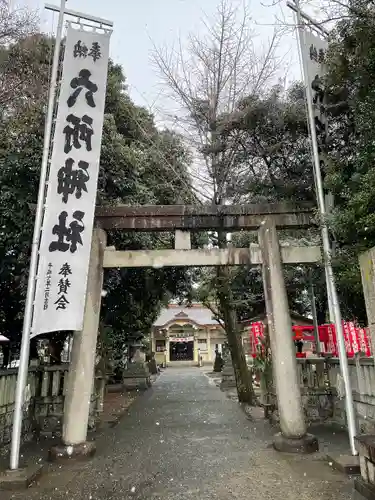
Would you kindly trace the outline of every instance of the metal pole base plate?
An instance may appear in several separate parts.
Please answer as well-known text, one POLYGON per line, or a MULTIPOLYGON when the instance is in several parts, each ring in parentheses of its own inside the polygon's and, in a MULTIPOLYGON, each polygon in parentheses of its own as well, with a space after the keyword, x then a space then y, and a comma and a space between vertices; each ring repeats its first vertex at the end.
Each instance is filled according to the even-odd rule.
POLYGON ((43 469, 43 465, 39 464, 35 464, 28 467, 16 469, 17 470, 7 470, 0 473, 0 490, 13 490, 26 489, 41 476, 43 469))

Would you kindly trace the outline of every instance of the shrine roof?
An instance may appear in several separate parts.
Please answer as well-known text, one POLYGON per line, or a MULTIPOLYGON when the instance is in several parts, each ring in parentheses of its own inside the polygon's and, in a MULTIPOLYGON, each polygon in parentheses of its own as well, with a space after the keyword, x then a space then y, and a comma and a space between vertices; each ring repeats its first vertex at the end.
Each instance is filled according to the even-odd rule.
POLYGON ((191 307, 181 307, 173 304, 167 308, 162 309, 158 317, 152 326, 157 327, 162 327, 176 320, 177 321, 185 320, 187 323, 192 322, 202 326, 215 325, 220 326, 217 320, 213 318, 213 313, 206 307, 195 304, 191 307))

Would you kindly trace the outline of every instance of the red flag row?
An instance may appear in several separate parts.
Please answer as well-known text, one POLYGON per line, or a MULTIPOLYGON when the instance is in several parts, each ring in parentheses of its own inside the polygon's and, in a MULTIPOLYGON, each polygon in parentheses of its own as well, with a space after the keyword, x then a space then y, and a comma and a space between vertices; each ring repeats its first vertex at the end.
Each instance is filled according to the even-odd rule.
MULTIPOLYGON (((348 357, 354 357, 355 353, 360 352, 367 357, 372 357, 372 350, 369 329, 356 326, 354 322, 343 322, 343 328, 346 351, 348 357)), ((327 354, 331 353, 333 357, 338 357, 338 350, 335 324, 325 324, 318 327, 320 346, 320 351, 327 354)), ((261 322, 255 322, 250 325, 249 331, 251 351, 251 355, 255 357, 261 344, 261 340, 264 335, 264 324, 261 322)), ((300 339, 315 344, 314 326, 305 326, 295 325, 292 327, 293 333, 293 340, 300 339)))

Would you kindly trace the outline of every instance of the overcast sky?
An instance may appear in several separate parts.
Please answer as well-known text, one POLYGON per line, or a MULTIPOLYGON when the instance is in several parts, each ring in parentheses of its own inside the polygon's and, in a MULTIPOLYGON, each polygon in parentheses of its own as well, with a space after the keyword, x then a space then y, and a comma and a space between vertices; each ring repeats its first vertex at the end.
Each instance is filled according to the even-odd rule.
MULTIPOLYGON (((150 62, 150 55, 153 45, 161 46, 166 44, 172 46, 180 37, 182 41, 191 30, 199 34, 201 27, 200 23, 204 13, 208 16, 213 14, 219 0, 77 0, 67 0, 67 8, 109 19, 114 22, 114 30, 111 41, 111 58, 123 66, 131 95, 135 102, 149 108, 153 106, 154 111, 163 108, 163 97, 160 93, 160 80, 150 62)), ((272 34, 276 17, 287 16, 292 23, 292 16, 285 4, 270 8, 271 0, 245 2, 253 18, 252 27, 258 34, 258 40, 266 41, 272 34)), ((279 52, 286 55, 291 64, 286 68, 286 79, 292 80, 300 76, 295 38, 290 34, 284 37, 279 52)), ((39 9, 43 31, 49 32, 56 28, 57 12, 54 16, 43 9, 44 4, 43 0, 11 0, 14 5, 26 4, 30 7, 39 9)), ((59 5, 59 0, 48 0, 48 3, 59 5)))

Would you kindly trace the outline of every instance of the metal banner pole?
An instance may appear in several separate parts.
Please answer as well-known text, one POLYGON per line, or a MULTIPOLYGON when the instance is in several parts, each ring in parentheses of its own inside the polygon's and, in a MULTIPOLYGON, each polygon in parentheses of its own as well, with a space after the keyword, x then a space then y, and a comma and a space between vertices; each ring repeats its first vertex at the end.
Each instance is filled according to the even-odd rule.
POLYGON ((311 306, 313 319, 314 331, 315 338, 316 344, 316 350, 317 354, 321 354, 320 341, 318 323, 316 307, 315 294, 312 274, 312 270, 310 268, 309 273, 309 284, 310 292, 311 306))
POLYGON ((30 344, 30 331, 32 323, 34 297, 37 272, 39 244, 43 218, 44 202, 46 182, 48 170, 48 161, 53 119, 53 114, 57 83, 58 68, 62 35, 65 6, 67 0, 61 0, 55 44, 49 93, 47 114, 45 123, 43 151, 35 219, 32 243, 28 282, 21 343, 20 360, 19 364, 15 397, 15 403, 13 419, 10 460, 10 470, 16 470, 19 466, 19 458, 22 428, 24 395, 28 372, 28 363, 30 344))
MULTIPOLYGON (((354 405, 349 373, 341 314, 331 260, 331 251, 329 237, 329 233, 326 221, 326 216, 325 201, 316 132, 311 88, 307 83, 306 88, 306 94, 314 163, 314 169, 317 191, 318 206, 321 216, 323 249, 324 259, 327 276, 327 287, 331 295, 332 305, 338 342, 340 366, 346 393, 345 401, 348 425, 349 439, 352 455, 357 455, 354 438, 357 434, 354 405)), ((304 43, 304 31, 302 18, 299 4, 299 0, 295 0, 298 31, 301 44, 304 43)), ((308 70, 306 61, 302 53, 302 66, 305 83, 308 82, 308 70)))
MULTIPOLYGON (((296 3, 293 3, 287 0, 287 6, 293 10, 297 14, 298 22, 298 26, 302 28, 302 19, 306 20, 310 28, 312 29, 321 36, 326 37, 330 34, 325 29, 305 13, 301 11, 299 5, 297 6, 296 0, 292 0, 296 3)), ((328 313, 329 313, 328 321, 331 323, 335 323, 333 308, 333 301, 329 284, 329 278, 327 270, 326 264, 324 261, 325 271, 325 276, 327 292, 328 313)), ((314 166, 314 181, 316 193, 318 190, 315 172, 315 164, 314 166)), ((303 56, 300 43, 299 49, 301 61, 301 65, 303 65, 303 56)), ((299 34, 301 42, 301 31, 299 34)), ((314 164, 314 157, 311 158, 314 164)), ((305 80, 308 75, 304 75, 305 80)), ((308 123, 309 127, 310 132, 310 123, 308 123)))
POLYGON ((335 319, 333 303, 332 294, 328 285, 329 280, 329 276, 327 268, 327 266, 325 266, 325 276, 327 287, 327 300, 328 304, 329 320, 330 323, 334 323, 335 319))

